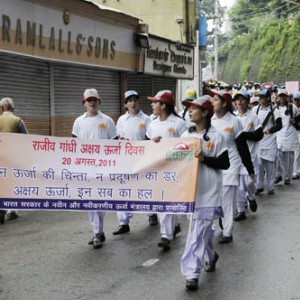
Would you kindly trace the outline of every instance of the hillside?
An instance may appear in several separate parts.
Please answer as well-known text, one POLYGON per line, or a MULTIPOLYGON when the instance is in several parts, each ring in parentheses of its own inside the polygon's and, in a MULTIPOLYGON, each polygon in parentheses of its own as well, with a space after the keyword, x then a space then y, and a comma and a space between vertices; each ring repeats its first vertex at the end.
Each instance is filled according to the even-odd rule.
POLYGON ((300 80, 300 12, 293 19, 289 21, 283 18, 272 22, 265 26, 260 28, 253 32, 248 34, 244 34, 230 41, 230 43, 220 49, 220 57, 222 69, 221 75, 221 79, 226 82, 231 83, 235 81, 252 80, 258 82, 264 82, 273 81, 278 83, 288 81, 300 80))

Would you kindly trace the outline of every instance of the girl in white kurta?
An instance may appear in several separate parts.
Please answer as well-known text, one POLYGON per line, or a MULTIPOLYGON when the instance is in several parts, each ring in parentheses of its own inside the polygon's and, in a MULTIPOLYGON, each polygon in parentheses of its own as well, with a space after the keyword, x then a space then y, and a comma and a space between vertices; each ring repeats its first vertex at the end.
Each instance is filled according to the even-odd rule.
MULTIPOLYGON (((124 104, 126 111, 126 113, 119 117, 116 125, 118 138, 123 139, 135 141, 138 140, 146 140, 146 132, 148 128, 151 121, 149 116, 145 114, 140 110, 139 101, 139 95, 135 90, 130 90, 125 92, 124 97, 124 104)), ((119 226, 113 233, 113 235, 117 235, 125 233, 130 231, 129 223, 133 213, 128 212, 118 211, 117 214, 119 226)))
POLYGON ((205 266, 204 257, 206 254, 208 258, 205 269, 208 273, 215 271, 215 267, 219 256, 213 249, 214 232, 212 228, 214 218, 218 218, 222 216, 221 200, 222 196, 222 173, 221 169, 227 169, 229 166, 229 159, 225 141, 223 136, 211 125, 211 118, 213 114, 213 107, 210 97, 208 95, 197 98, 192 103, 186 103, 189 107, 189 113, 191 120, 196 124, 183 134, 182 137, 194 137, 200 139, 200 148, 195 151, 194 156, 198 158, 200 163, 198 176, 195 207, 193 215, 191 230, 188 235, 184 252, 181 261, 181 269, 182 273, 186 278, 186 289, 198 289, 198 280, 201 270, 205 266))
MULTIPOLYGON (((171 91, 166 90, 162 90, 157 93, 154 97, 148 97, 148 99, 152 101, 151 105, 153 110, 153 114, 157 117, 152 120, 146 134, 148 138, 154 140, 152 141, 159 142, 163 138, 171 138, 180 137, 187 128, 186 122, 177 115, 175 111, 174 101, 173 96, 171 91)), ((158 243, 158 247, 168 250, 170 247, 171 242, 176 234, 180 229, 177 224, 176 227, 177 219, 176 215, 172 214, 160 213, 160 221, 161 241, 158 243)))
POLYGON ((243 128, 241 123, 237 117, 232 112, 232 96, 227 92, 210 90, 209 92, 211 96, 213 96, 214 115, 212 118, 212 124, 217 130, 223 134, 228 147, 230 163, 230 169, 223 171, 223 198, 222 206, 224 214, 224 218, 222 220, 223 231, 218 242, 222 244, 232 242, 233 224, 234 213, 235 213, 237 202, 237 195, 239 182, 239 178, 241 162, 244 164, 250 177, 254 179, 254 170, 247 143, 243 135, 243 128))
POLYGON ((274 183, 276 171, 275 166, 276 155, 277 151, 276 132, 282 128, 282 122, 279 113, 278 109, 272 104, 271 100, 271 96, 269 90, 265 89, 260 91, 259 95, 260 103, 257 107, 253 108, 253 113, 257 115, 264 131, 264 135, 262 139, 258 144, 258 153, 259 161, 257 169, 257 181, 256 179, 257 186, 256 195, 261 194, 264 190, 264 178, 266 178, 267 193, 270 195, 274 194, 274 183))
MULTIPOLYGON (((250 94, 247 92, 240 92, 235 95, 236 103, 238 109, 236 114, 238 118, 242 124, 245 138, 246 138, 252 161, 255 169, 258 163, 258 155, 257 151, 258 147, 258 141, 262 139, 263 135, 262 127, 259 123, 258 117, 250 111, 249 106, 250 98, 250 94)), ((241 164, 240 173, 240 181, 238 190, 237 205, 237 209, 238 213, 233 220, 238 221, 245 220, 246 218, 245 207, 248 200, 249 205, 252 212, 256 212, 257 208, 257 204, 255 198, 255 194, 256 188, 255 181, 249 175, 245 167, 241 164)))
POLYGON ((299 147, 298 133, 296 129, 292 123, 296 124, 295 118, 297 118, 299 114, 297 107, 293 104, 288 102, 287 96, 287 92, 284 90, 279 90, 278 92, 277 99, 279 114, 282 120, 282 129, 276 133, 279 158, 280 159, 283 171, 283 174, 278 176, 282 176, 284 180, 284 184, 289 185, 291 181, 292 177, 294 160, 294 153, 299 147))

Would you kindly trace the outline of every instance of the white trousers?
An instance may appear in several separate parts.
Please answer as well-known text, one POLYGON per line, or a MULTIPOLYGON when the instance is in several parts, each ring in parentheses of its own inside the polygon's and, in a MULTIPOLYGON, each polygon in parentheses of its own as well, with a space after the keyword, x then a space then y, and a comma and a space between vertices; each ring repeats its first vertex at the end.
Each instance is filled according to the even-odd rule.
POLYGON ((248 185, 252 182, 252 178, 247 174, 241 174, 240 177, 240 181, 237 194, 237 209, 239 213, 245 212, 245 205, 247 201, 247 195, 250 200, 256 199, 255 198, 255 191, 248 188, 248 185))
POLYGON ((133 215, 133 213, 127 212, 117 211, 117 216, 119 225, 128 225, 133 215))
POLYGON ((266 180, 267 190, 269 191, 273 189, 274 189, 274 183, 276 171, 275 166, 275 162, 269 161, 262 158, 260 158, 260 162, 257 167, 257 179, 256 184, 258 189, 260 189, 264 187, 264 179, 266 174, 266 180), (265 170, 265 175, 264 173, 265 170))
POLYGON ((237 202, 237 198, 238 186, 223 186, 223 193, 222 206, 224 217, 222 220, 223 226, 223 235, 226 236, 231 236, 233 231, 233 223, 234 214, 236 210, 237 202))
POLYGON ((93 233, 96 234, 102 233, 103 231, 103 227, 104 217, 105 213, 100 211, 93 211, 89 212, 89 218, 93 229, 93 233))
POLYGON ((282 165, 282 172, 280 175, 284 177, 285 180, 291 180, 293 172, 294 156, 294 151, 284 151, 278 150, 279 159, 282 165))
POLYGON ((166 238, 169 240, 173 240, 173 237, 175 226, 177 222, 177 215, 173 214, 161 213, 159 214, 160 226, 160 230, 161 236, 162 238, 166 238))
POLYGON ((205 253, 208 257, 208 261, 213 261, 215 253, 213 249, 214 234, 214 230, 212 228, 213 224, 213 220, 201 220, 193 219, 191 232, 188 234, 184 252, 181 259, 181 269, 182 275, 186 277, 186 279, 198 278, 203 267, 205 263, 204 259, 205 253))
POLYGON ((300 152, 298 149, 296 152, 295 150, 294 157, 293 172, 294 175, 300 175, 300 152))

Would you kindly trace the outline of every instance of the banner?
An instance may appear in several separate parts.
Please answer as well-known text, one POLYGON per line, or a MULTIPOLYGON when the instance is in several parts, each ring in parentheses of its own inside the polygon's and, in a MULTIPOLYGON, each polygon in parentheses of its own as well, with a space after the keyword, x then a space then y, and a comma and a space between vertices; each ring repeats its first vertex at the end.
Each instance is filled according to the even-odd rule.
POLYGON ((35 210, 122 211, 155 213, 162 212, 183 214, 192 212, 194 207, 197 177, 199 164, 198 159, 194 158, 193 151, 199 147, 199 140, 194 138, 163 139, 158 143, 151 141, 105 140, 87 140, 83 139, 6 133, 0 133, 0 209, 25 210, 35 210))

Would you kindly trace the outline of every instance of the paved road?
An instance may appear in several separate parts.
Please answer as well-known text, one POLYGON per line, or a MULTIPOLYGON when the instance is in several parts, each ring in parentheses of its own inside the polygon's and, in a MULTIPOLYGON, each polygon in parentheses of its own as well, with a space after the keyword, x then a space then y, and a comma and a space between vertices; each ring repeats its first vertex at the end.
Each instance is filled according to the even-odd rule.
MULTIPOLYGON (((300 185, 300 181, 293 181, 291 186, 278 185, 274 196, 261 195, 258 199, 259 208, 256 214, 249 213, 247 221, 235 223, 234 240, 232 244, 222 245, 216 244, 220 259, 215 273, 203 273, 200 279, 199 291, 193 292, 185 291, 185 281, 180 272, 180 258, 184 247, 188 222, 184 216, 178 217, 184 229, 175 241, 171 250, 165 253, 156 246, 159 239, 159 227, 149 227, 146 215, 136 215, 131 222, 131 233, 116 237, 111 234, 116 224, 116 213, 110 213, 106 215, 105 231, 107 236, 107 241, 102 249, 94 250, 86 243, 92 235, 87 213, 75 212, 20 212, 20 218, 0 226, 0 300, 7 300, 92 300, 96 299, 107 300, 153 300, 201 299, 218 300, 262 299, 271 300, 293 300, 300 299, 300 185), (142 266, 147 261, 151 266, 142 266)), ((217 236, 221 231, 217 228, 217 236)))

